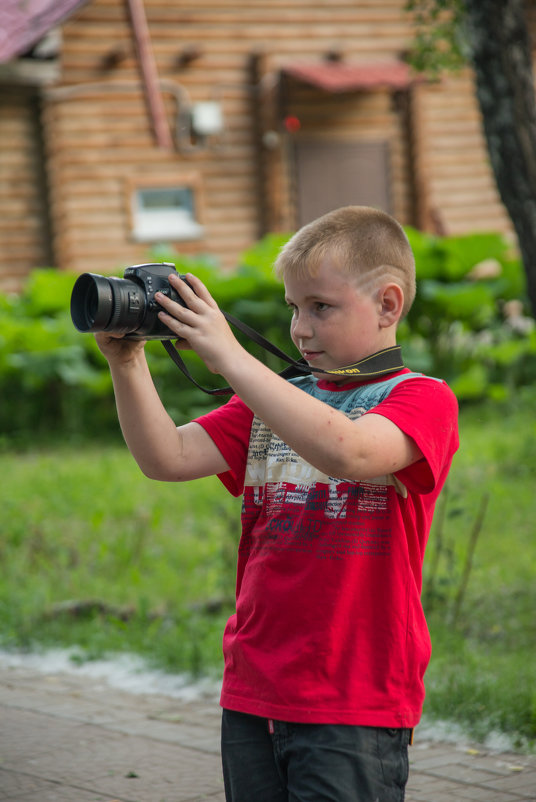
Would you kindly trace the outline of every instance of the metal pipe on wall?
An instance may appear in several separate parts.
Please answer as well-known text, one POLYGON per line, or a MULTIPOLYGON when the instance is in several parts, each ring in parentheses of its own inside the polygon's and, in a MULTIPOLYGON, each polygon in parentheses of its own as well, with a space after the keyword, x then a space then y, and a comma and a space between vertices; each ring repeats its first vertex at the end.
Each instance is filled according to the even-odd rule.
POLYGON ((167 149, 173 149, 173 142, 160 89, 157 68, 152 49, 143 0, 127 0, 133 32, 136 44, 141 72, 145 89, 146 98, 152 123, 158 146, 167 149))

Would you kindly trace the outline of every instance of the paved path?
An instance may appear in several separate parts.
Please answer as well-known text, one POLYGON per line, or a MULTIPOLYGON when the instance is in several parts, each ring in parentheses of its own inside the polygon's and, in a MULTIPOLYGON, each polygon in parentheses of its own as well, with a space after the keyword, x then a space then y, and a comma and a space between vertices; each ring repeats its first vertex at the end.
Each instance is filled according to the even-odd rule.
MULTIPOLYGON (((12 802, 224 802, 219 757, 219 710, 214 697, 190 703, 163 695, 140 695, 114 689, 104 682, 70 673, 43 673, 21 666, 0 669, 0 800, 12 802)), ((417 730, 415 745, 410 750, 411 771, 406 802, 448 802, 468 800, 487 802, 536 802, 536 757, 494 752, 467 743, 452 745, 422 740, 417 730)))

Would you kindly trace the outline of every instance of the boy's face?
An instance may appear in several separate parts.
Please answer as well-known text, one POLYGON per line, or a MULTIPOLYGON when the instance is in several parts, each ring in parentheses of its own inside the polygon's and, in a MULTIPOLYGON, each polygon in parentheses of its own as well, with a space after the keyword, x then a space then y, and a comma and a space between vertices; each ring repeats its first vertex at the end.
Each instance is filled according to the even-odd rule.
MULTIPOLYGON (((334 369, 354 363, 381 349, 395 344, 395 332, 381 325, 381 304, 376 291, 366 292, 359 289, 357 277, 340 271, 327 256, 315 276, 285 276, 285 298, 293 313, 290 329, 292 340, 310 367, 321 369, 334 369)), ((339 383, 355 381, 355 377, 329 377, 339 383)))

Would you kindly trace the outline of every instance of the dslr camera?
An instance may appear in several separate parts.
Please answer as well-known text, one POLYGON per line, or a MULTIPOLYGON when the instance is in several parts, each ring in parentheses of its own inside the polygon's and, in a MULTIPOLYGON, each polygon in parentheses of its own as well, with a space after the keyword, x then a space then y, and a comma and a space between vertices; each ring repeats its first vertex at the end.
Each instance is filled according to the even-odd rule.
MULTIPOLYGON (((71 318, 76 328, 82 332, 95 332, 104 331, 116 334, 123 334, 127 339, 146 340, 163 340, 178 339, 176 335, 158 319, 158 312, 163 309, 154 299, 155 293, 159 291, 185 307, 184 301, 169 285, 168 278, 171 273, 177 273, 173 264, 167 263, 150 263, 127 267, 123 278, 103 276, 91 273, 84 273, 76 280, 71 297, 71 318)), ((185 280, 184 275, 178 274, 181 279, 185 280)))

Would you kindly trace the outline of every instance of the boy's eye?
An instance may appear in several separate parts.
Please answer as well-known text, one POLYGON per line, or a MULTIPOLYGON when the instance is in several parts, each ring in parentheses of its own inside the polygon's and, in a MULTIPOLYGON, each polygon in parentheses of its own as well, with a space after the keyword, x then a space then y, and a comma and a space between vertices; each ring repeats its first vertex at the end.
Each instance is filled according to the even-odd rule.
POLYGON ((317 311, 324 311, 328 309, 328 304, 323 302, 317 302, 315 305, 317 311))

